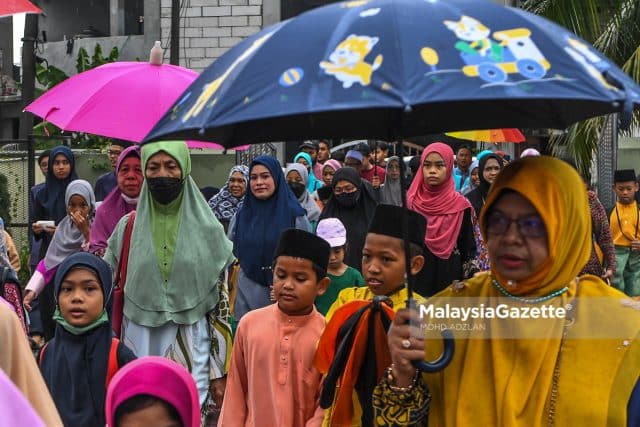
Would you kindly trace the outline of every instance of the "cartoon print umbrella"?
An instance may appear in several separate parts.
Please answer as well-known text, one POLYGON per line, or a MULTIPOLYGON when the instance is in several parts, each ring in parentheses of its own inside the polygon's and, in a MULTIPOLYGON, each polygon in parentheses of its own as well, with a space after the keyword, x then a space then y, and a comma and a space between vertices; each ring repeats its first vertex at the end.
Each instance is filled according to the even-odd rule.
POLYGON ((564 128, 577 121, 599 115, 618 112, 629 122, 633 108, 640 103, 640 87, 610 61, 574 34, 548 20, 521 10, 482 0, 353 0, 320 7, 265 29, 241 42, 204 71, 147 136, 145 140, 206 138, 227 146, 257 142, 317 138, 327 135, 349 139, 369 138, 386 140, 458 130, 512 127, 525 128, 564 128))
POLYGON ((456 138, 461 139, 480 142, 497 143, 511 142, 516 143, 524 142, 525 138, 524 135, 518 129, 512 128, 504 128, 502 129, 496 129, 476 130, 452 132, 447 132, 446 135, 456 138))
POLYGON ((42 13, 42 10, 27 0, 3 0, 0 3, 0 18, 10 16, 15 14, 24 13, 33 13, 38 14, 42 13))

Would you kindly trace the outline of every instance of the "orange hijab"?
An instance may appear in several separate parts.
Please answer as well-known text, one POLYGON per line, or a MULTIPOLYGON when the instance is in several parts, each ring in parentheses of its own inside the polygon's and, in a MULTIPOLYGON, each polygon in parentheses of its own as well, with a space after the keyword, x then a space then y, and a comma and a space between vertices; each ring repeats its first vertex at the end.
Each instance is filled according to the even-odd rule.
MULTIPOLYGON (((591 227, 588 203, 581 179, 571 167, 562 161, 548 157, 528 157, 510 164, 502 171, 494 183, 480 218, 481 226, 486 239, 486 213, 506 189, 519 193, 533 204, 547 227, 549 258, 529 279, 518 283, 517 293, 526 297, 546 295, 565 286, 569 286, 569 291, 544 303, 556 307, 575 306, 574 322, 565 328, 565 319, 481 319, 490 335, 473 340, 470 332, 454 331, 456 348, 451 364, 441 372, 423 375, 433 396, 429 416, 429 426, 458 426, 485 425, 509 427, 539 427, 548 425, 551 400, 555 402, 554 425, 626 425, 626 404, 640 373, 640 312, 622 305, 621 300, 626 297, 594 276, 576 277, 589 258, 591 249, 591 227), (557 364, 560 376, 553 376, 557 364), (598 340, 593 339, 595 333, 602 334, 598 340)), ((503 297, 491 281, 495 278, 504 280, 493 270, 465 282, 461 289, 448 288, 428 300, 435 305, 450 303, 490 307, 503 303, 513 306, 534 306, 503 297)), ((439 341, 427 340, 427 355, 432 358, 439 353, 439 341)))

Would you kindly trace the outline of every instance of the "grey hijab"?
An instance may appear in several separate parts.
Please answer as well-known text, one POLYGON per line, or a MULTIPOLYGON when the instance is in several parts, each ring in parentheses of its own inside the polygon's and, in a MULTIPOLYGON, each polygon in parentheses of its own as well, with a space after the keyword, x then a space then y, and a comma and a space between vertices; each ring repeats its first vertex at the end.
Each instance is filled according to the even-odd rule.
MULTIPOLYGON (((74 253, 82 250, 82 245, 84 242, 84 237, 81 232, 72 221, 68 214, 60 222, 55 232, 51 243, 44 258, 45 269, 49 270, 59 265, 65 258, 74 253)), ((78 195, 84 198, 87 203, 90 207, 90 219, 92 219, 95 211, 95 198, 93 190, 89 182, 79 179, 73 181, 67 186, 65 194, 65 206, 68 206, 70 200, 73 195, 78 195)))
POLYGON ((389 168, 392 162, 394 162, 399 165, 400 160, 398 156, 392 156, 387 160, 385 180, 380 192, 380 203, 385 204, 398 206, 402 206, 401 191, 402 191, 401 186, 400 178, 394 179, 391 178, 389 172, 389 168))
MULTIPOLYGON (((318 222, 321 213, 320 209, 306 188, 302 195, 298 199, 300 204, 307 213, 307 217, 310 222, 318 222)), ((297 171, 302 178, 304 186, 308 187, 309 180, 307 168, 299 163, 293 163, 286 168, 285 173, 285 179, 290 171, 297 171)))

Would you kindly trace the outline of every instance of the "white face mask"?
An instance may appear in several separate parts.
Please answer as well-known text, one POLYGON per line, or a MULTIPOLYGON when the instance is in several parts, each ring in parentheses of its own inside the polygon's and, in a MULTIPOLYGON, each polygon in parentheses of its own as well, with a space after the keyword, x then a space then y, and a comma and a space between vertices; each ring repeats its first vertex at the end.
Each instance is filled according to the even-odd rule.
POLYGON ((127 196, 123 193, 121 193, 121 195, 124 200, 127 204, 133 204, 137 205, 139 198, 139 196, 134 198, 129 197, 127 196))

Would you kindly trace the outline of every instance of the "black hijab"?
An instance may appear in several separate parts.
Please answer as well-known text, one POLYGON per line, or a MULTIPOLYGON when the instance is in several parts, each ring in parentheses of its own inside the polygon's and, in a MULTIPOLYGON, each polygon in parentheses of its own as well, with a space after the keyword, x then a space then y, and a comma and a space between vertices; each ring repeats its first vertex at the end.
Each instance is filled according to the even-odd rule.
MULTIPOLYGON (((104 427, 105 421, 106 378, 112 337, 110 321, 81 335, 74 335, 57 323, 55 337, 46 347, 41 365, 41 371, 65 426, 104 427)), ((86 268, 95 273, 99 279, 104 296, 105 308, 109 314, 111 303, 112 276, 110 266, 100 258, 85 252, 78 252, 68 257, 59 265, 55 278, 55 295, 57 301, 62 281, 73 268, 86 268)))
POLYGON ((504 167, 502 158, 496 154, 488 154, 479 161, 478 171, 480 183, 477 188, 465 195, 472 205, 475 211, 476 217, 478 217, 487 197, 491 185, 484 177, 484 170, 489 159, 495 159, 498 163, 501 171, 504 167))
POLYGON ((345 226, 347 233, 347 251, 345 255, 345 263, 361 272, 362 252, 370 221, 373 217, 378 201, 377 195, 371 184, 361 179, 358 173, 355 169, 348 167, 344 167, 336 170, 332 183, 332 188, 335 188, 336 184, 341 181, 348 181, 358 188, 355 193, 356 203, 351 207, 341 204, 335 194, 332 193, 319 219, 330 218, 338 218, 345 226))
POLYGON ((51 150, 49 163, 44 187, 37 193, 36 198, 45 210, 43 213, 46 217, 36 219, 43 219, 54 220, 57 225, 67 214, 67 207, 65 203, 65 195, 66 189, 70 182, 78 178, 75 168, 75 159, 72 150, 65 146, 58 146, 51 150), (57 179, 53 171, 55 157, 61 153, 69 161, 71 169, 68 177, 64 179, 57 179))

